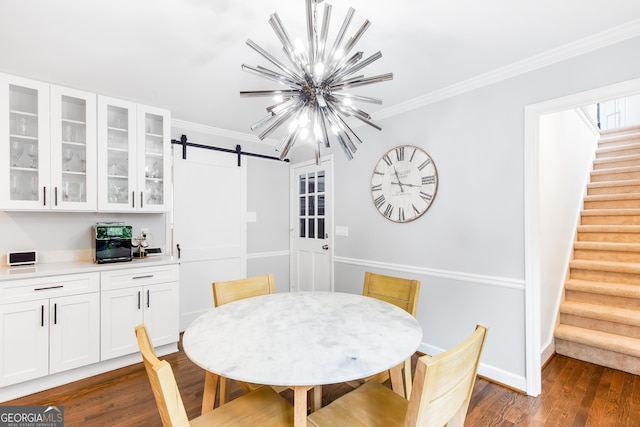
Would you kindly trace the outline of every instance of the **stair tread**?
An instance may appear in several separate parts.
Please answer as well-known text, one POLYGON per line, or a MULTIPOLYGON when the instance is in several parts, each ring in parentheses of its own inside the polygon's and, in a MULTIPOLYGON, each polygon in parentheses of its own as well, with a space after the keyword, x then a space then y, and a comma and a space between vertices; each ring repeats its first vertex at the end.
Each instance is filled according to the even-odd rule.
POLYGON ((593 163, 594 165, 599 164, 613 163, 625 161, 636 160, 640 160, 640 154, 630 154, 626 155, 622 154, 624 155, 616 156, 606 157, 594 159, 593 163))
POLYGON ((640 125, 630 125, 626 126, 609 129, 600 131, 601 139, 605 138, 609 138, 616 135, 625 135, 629 133, 640 133, 640 125))
POLYGON ((640 179, 633 179, 631 180, 619 180, 607 181, 591 182, 588 184, 588 188, 599 188, 606 187, 623 186, 640 185, 640 179))
POLYGON ((560 305, 560 313, 569 314, 595 319, 636 326, 640 326, 640 312, 636 310, 615 307, 604 305, 573 301, 563 301, 560 305))
POLYGON ((598 224, 594 225, 578 225, 578 232, 595 232, 600 233, 604 232, 627 233, 640 233, 640 225, 603 225, 598 224))
MULTIPOLYGON (((640 142, 632 142, 630 143, 611 146, 599 147, 596 149, 596 153, 609 153, 613 152, 626 150, 631 149, 640 148, 640 142)), ((625 138, 620 138, 623 139, 625 138)))
POLYGON ((565 289, 567 290, 594 293, 606 295, 632 298, 636 298, 640 299, 640 286, 620 283, 613 283, 574 279, 568 279, 565 284, 565 289))
POLYGON ((640 243, 612 242, 602 242, 580 241, 576 241, 574 244, 574 249, 591 250, 603 250, 621 252, 640 252, 640 243))
POLYGON ((603 209, 592 209, 582 210, 581 213, 584 216, 607 216, 630 215, 640 215, 640 208, 629 208, 617 209, 605 208, 603 209))
POLYGON ((570 261, 570 268, 578 268, 592 270, 607 271, 640 274, 640 263, 606 261, 592 260, 582 260, 574 259, 570 261))
POLYGON ((556 339, 561 339, 576 342, 598 348, 613 351, 619 353, 628 354, 636 357, 640 357, 640 339, 633 338, 610 333, 587 329, 565 324, 559 324, 554 333, 556 339))
MULTIPOLYGON (((615 173, 620 173, 635 172, 640 171, 640 166, 619 166, 617 167, 597 169, 593 169, 591 172, 591 175, 603 175, 615 173)), ((640 142, 638 145, 640 149, 640 142)))
POLYGON ((623 200, 629 200, 640 199, 640 192, 635 192, 633 193, 619 193, 609 194, 587 195, 584 197, 584 201, 588 201, 623 200))

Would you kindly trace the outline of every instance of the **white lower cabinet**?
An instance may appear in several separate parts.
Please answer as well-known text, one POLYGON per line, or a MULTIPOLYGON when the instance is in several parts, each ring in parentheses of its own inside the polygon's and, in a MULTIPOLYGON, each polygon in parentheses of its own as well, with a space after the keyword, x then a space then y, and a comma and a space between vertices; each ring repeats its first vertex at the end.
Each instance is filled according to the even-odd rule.
POLYGON ((102 295, 101 300, 101 361, 138 352, 139 351, 134 331, 136 325, 143 323, 147 326, 154 347, 177 342, 179 338, 179 265, 160 266, 125 269, 101 272, 102 295))
POLYGON ((2 283, 0 291, 0 386, 6 386, 98 362, 100 358, 100 290, 99 273, 78 274, 9 281, 2 283))

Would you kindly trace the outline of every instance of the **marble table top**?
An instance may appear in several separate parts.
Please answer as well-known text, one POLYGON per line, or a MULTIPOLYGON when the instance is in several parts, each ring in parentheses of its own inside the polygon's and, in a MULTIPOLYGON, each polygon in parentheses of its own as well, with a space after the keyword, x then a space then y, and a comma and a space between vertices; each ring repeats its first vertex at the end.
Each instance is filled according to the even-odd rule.
POLYGON ((329 384, 359 379, 384 371, 401 363, 416 351, 422 339, 422 329, 416 319, 405 311, 391 304, 369 297, 345 293, 323 292, 294 292, 272 294, 239 300, 210 310, 193 321, 183 334, 183 347, 188 357, 205 370, 231 379, 268 385, 305 386, 329 384))

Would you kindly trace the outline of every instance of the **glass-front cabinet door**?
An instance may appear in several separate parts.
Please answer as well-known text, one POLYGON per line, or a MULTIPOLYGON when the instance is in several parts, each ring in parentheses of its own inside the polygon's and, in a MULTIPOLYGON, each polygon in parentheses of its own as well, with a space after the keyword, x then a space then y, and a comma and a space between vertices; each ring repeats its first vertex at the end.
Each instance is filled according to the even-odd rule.
POLYGON ((50 209, 51 203, 49 136, 49 84, 7 75, 0 75, 0 208, 5 209, 36 210, 50 209))
POLYGON ((96 138, 96 94, 55 86, 51 86, 51 184, 53 189, 52 200, 52 208, 64 210, 80 210, 95 211, 97 207, 97 188, 96 155, 97 149, 96 138))
POLYGON ((169 211, 170 203, 170 143, 170 111, 161 109, 139 105, 137 114, 138 120, 138 176, 137 200, 138 211, 161 212, 169 211))
POLYGON ((138 204, 136 184, 137 175, 136 158, 136 114, 137 104, 107 97, 98 96, 98 210, 124 212, 138 210, 138 204))

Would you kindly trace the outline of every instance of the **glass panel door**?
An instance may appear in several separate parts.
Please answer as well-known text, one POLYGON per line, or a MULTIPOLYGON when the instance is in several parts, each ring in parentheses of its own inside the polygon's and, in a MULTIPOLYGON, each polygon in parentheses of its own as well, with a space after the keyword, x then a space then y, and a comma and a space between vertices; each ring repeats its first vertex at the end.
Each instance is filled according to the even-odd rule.
POLYGON ((37 210, 50 209, 51 194, 50 181, 49 84, 8 75, 0 74, 0 209, 37 210))
POLYGON ((10 201, 37 201, 39 197, 40 180, 38 172, 39 166, 38 153, 39 149, 38 138, 38 90, 14 85, 9 85, 10 143, 10 156, 11 160, 10 173, 10 201))
POLYGON ((170 111, 142 105, 138 105, 137 115, 138 119, 138 192, 137 196, 140 201, 138 209, 142 211, 155 212, 165 212, 170 210, 170 198, 169 193, 171 180, 170 149, 170 111))

